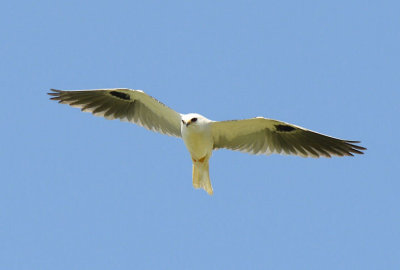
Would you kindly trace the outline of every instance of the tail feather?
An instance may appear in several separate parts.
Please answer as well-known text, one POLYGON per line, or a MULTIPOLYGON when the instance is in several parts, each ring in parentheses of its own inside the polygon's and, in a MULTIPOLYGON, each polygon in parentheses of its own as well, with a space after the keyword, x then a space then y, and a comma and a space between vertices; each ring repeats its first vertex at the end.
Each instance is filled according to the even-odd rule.
POLYGON ((203 163, 199 163, 197 162, 193 164, 193 184, 194 188, 203 188, 209 195, 213 195, 213 190, 209 176, 209 165, 208 160, 203 163))

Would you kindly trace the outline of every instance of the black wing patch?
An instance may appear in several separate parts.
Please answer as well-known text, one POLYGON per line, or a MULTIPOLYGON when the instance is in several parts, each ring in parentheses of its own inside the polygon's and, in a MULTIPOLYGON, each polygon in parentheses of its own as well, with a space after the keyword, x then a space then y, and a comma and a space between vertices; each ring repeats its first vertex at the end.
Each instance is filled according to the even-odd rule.
POLYGON ((129 95, 125 93, 116 91, 111 91, 110 93, 111 95, 124 100, 131 100, 129 95))
POLYGON ((288 125, 283 125, 279 124, 281 125, 275 125, 276 131, 283 132, 290 132, 295 130, 296 128, 293 127, 288 125))

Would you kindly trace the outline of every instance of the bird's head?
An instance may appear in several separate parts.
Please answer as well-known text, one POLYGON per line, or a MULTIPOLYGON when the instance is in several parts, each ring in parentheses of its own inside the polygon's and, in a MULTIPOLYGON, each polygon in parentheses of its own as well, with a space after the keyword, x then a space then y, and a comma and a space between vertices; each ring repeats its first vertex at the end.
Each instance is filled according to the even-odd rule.
POLYGON ((182 115, 182 125, 187 126, 185 127, 193 126, 191 127, 198 126, 199 126, 203 124, 211 122, 210 121, 210 120, 199 114, 193 113, 189 113, 191 114, 182 115))

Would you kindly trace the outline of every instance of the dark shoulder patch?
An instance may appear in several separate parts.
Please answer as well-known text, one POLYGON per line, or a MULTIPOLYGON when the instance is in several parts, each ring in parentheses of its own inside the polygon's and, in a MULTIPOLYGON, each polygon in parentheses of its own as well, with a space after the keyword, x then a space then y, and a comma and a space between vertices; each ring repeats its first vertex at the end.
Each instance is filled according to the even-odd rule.
POLYGON ((276 130, 280 132, 290 132, 294 130, 295 130, 295 128, 291 126, 287 125, 275 125, 276 130))
POLYGON ((121 99, 128 100, 130 100, 130 96, 128 94, 121 92, 115 91, 111 91, 110 93, 111 95, 121 99))

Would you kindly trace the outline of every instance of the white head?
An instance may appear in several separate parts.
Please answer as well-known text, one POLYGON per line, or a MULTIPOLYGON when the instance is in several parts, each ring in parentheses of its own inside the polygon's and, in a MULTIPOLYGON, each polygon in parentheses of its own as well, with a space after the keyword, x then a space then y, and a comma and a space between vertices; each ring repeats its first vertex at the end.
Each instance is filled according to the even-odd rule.
POLYGON ((211 122, 212 121, 203 116, 199 114, 195 113, 190 113, 188 114, 182 115, 182 125, 186 127, 186 128, 193 127, 198 127, 211 122))

